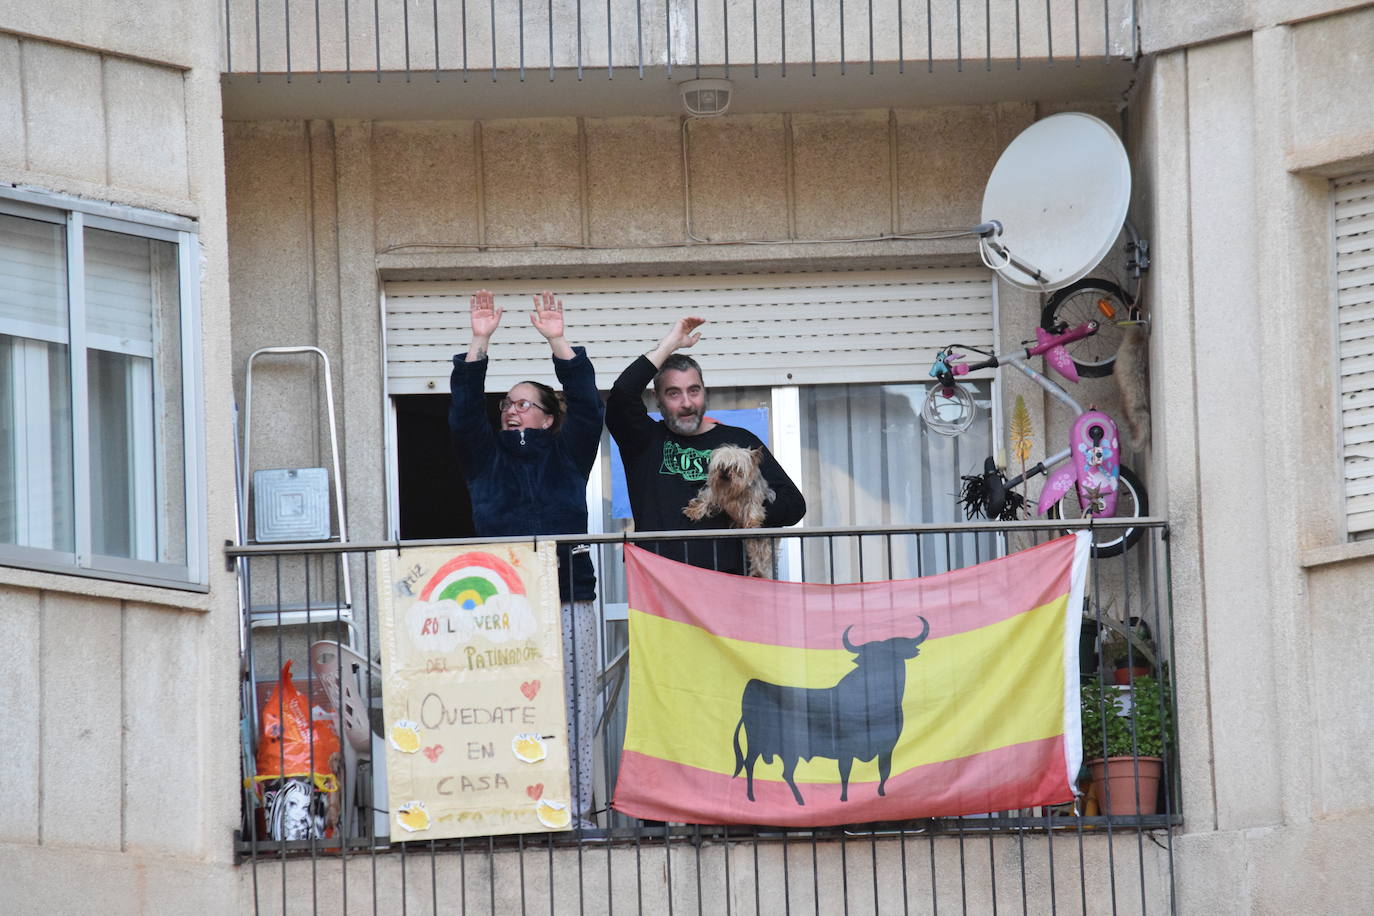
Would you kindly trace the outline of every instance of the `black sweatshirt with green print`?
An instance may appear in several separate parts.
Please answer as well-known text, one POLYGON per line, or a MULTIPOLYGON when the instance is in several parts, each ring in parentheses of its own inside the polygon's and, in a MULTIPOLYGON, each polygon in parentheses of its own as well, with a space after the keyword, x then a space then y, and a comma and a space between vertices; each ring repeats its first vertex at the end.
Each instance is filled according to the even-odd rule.
MULTIPOLYGON (((680 436, 669 430, 663 421, 650 418, 642 394, 657 372, 652 362, 641 355, 617 378, 607 402, 606 425, 617 444, 625 470, 630 503, 637 531, 728 528, 730 519, 719 513, 693 522, 682 511, 704 484, 711 451, 722 444, 764 449, 761 471, 776 497, 765 508, 764 527, 785 527, 799 522, 806 510, 804 497, 763 443, 750 431, 720 423, 696 436, 680 436)), ((640 544, 664 556, 700 567, 736 574, 746 574, 742 539, 678 539, 640 544)))

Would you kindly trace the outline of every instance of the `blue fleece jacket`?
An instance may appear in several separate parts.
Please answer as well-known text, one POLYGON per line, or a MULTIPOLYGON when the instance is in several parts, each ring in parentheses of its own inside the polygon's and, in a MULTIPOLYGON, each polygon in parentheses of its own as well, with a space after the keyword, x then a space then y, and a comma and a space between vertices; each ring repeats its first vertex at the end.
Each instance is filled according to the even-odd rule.
MULTIPOLYGON (((572 360, 552 359, 557 379, 562 386, 566 402, 565 418, 559 430, 494 430, 487 418, 484 394, 487 358, 467 363, 463 354, 453 356, 449 421, 455 444, 465 463, 475 529, 478 536, 549 535, 587 532, 586 484, 600 445, 605 406, 597 392, 593 367, 583 347, 575 347, 572 360)), ((568 544, 559 544, 560 594, 562 600, 592 600, 595 596, 595 576, 589 552, 572 554, 568 544)))

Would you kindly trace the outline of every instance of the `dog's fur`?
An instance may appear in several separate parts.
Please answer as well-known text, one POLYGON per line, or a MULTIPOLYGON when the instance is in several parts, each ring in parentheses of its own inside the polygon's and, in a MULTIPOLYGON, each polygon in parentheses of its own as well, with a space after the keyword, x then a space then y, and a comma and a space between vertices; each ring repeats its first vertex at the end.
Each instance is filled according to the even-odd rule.
MULTIPOLYGON (((767 484, 760 471, 762 448, 748 449, 736 446, 722 446, 713 450, 709 461, 707 482, 682 511, 687 518, 697 521, 709 515, 723 513, 730 519, 732 528, 761 527, 765 516, 764 506, 775 498, 775 493, 767 484)), ((745 541, 749 576, 773 578, 773 545, 769 538, 752 538, 745 541)))
POLYGON ((1148 336, 1144 324, 1128 325, 1116 356, 1114 374, 1122 400, 1122 416, 1127 433, 1126 438, 1132 450, 1139 452, 1148 446, 1151 433, 1151 421, 1149 403, 1148 357, 1148 336))

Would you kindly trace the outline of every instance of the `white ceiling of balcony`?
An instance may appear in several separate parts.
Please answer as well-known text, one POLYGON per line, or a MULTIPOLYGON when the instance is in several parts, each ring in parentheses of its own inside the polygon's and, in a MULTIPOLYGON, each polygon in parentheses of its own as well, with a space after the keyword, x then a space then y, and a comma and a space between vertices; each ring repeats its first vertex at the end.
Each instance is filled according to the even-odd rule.
MULTIPOLYGON (((676 114, 682 111, 677 83, 697 77, 697 70, 690 67, 648 69, 642 79, 635 67, 617 68, 610 76, 604 69, 558 70, 551 81, 547 70, 526 70, 523 81, 515 70, 479 71, 426 71, 340 74, 295 73, 289 80, 284 74, 227 73, 223 78, 223 116, 230 120, 341 118, 400 120, 480 119, 580 115, 593 117, 676 114)), ((936 62, 930 72, 925 61, 908 61, 901 73, 893 62, 881 62, 870 75, 867 61, 850 64, 842 74, 839 65, 820 65, 813 76, 809 64, 790 65, 785 77, 778 66, 762 67, 756 78, 750 66, 732 68, 733 95, 729 113, 804 111, 969 104, 1008 101, 1079 102, 1120 98, 1132 81, 1135 66, 1128 60, 1098 58, 1080 61, 1023 61, 1019 69, 1013 60, 964 61, 961 71, 954 62, 936 62)), ((723 69, 701 68, 702 77, 723 77, 723 69)))

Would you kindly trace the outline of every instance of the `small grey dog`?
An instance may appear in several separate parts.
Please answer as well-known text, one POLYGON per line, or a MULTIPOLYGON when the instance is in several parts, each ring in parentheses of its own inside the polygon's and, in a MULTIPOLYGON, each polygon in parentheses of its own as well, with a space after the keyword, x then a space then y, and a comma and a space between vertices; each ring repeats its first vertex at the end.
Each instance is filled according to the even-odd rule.
MULTIPOLYGON (((709 515, 724 513, 731 521, 731 528, 754 528, 762 526, 765 514, 765 504, 775 499, 775 492, 768 486, 761 473, 762 448, 749 449, 737 446, 721 446, 712 451, 708 469, 707 482, 682 511, 687 518, 697 521, 709 515)), ((768 578, 773 577, 773 545, 769 538, 751 538, 744 541, 750 576, 768 578)))

